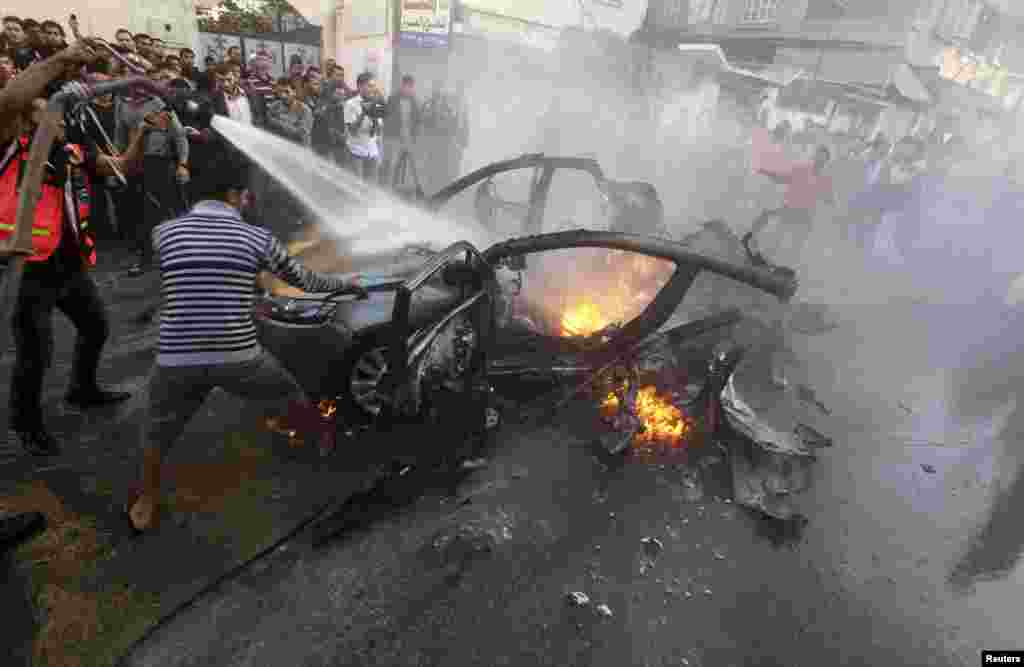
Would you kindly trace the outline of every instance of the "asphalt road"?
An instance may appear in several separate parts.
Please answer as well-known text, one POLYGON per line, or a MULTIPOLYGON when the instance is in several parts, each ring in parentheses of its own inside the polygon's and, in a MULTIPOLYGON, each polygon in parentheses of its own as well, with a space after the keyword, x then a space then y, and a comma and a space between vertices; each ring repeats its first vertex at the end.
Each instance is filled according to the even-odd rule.
POLYGON ((895 301, 834 307, 839 327, 820 336, 793 335, 792 380, 810 383, 833 414, 835 446, 823 453, 805 508, 811 520, 800 541, 779 547, 759 521, 731 504, 708 496, 696 500, 675 468, 637 465, 606 471, 591 455, 584 425, 594 417, 585 403, 571 408, 552 428, 501 431, 488 466, 463 483, 455 501, 441 493, 429 494, 408 509, 383 511, 371 528, 315 549, 305 536, 178 618, 131 657, 132 665, 449 665, 661 665, 974 665, 982 648, 1024 648, 1019 637, 1019 554, 1024 546, 1015 512, 1024 495, 1013 483, 1017 473, 1016 441, 1024 420, 1016 404, 1019 324, 979 309, 895 301), (641 539, 657 537, 665 547, 643 574, 641 539), (590 597, 590 605, 574 609, 564 597, 575 590, 590 597), (598 604, 607 604, 611 617, 600 615, 598 604))

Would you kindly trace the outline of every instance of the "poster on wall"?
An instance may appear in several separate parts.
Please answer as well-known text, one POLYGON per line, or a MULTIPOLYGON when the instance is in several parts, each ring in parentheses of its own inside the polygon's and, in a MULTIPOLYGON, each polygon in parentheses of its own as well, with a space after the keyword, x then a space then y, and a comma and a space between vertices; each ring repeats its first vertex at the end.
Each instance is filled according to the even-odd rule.
POLYGON ((300 66, 303 70, 310 66, 320 67, 320 57, 319 48, 308 44, 284 43, 284 65, 289 73, 300 66))
POLYGON ((234 47, 242 48, 242 41, 240 37, 232 35, 227 35, 216 33, 211 33, 199 32, 199 43, 200 53, 197 59, 201 65, 207 57, 212 57, 218 63, 225 61, 227 58, 227 52, 229 48, 234 47))
POLYGON ((247 63, 253 56, 260 55, 271 61, 271 74, 275 79, 285 76, 285 71, 284 56, 281 42, 247 37, 244 39, 243 48, 243 57, 247 63))
POLYGON ((402 0, 401 6, 400 39, 400 46, 427 47, 444 47, 448 45, 451 17, 451 0, 402 0))

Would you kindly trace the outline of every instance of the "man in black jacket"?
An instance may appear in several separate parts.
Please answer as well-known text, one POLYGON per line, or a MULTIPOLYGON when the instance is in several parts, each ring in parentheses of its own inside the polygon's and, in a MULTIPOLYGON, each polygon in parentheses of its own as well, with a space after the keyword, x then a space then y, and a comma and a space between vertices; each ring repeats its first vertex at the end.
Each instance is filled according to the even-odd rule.
POLYGON ((415 94, 415 79, 410 75, 404 75, 399 90, 388 99, 388 112, 383 124, 383 143, 381 177, 381 183, 386 187, 397 186, 396 180, 403 175, 397 168, 402 165, 402 171, 418 168, 419 164, 416 159, 415 142, 420 132, 420 106, 415 94))

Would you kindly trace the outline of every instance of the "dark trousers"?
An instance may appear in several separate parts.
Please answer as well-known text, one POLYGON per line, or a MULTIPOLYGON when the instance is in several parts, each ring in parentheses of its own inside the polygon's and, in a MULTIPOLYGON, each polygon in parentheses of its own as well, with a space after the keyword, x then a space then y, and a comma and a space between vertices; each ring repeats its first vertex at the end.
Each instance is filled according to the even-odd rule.
POLYGON ((105 308, 96 286, 89 273, 75 270, 62 280, 54 275, 36 275, 25 273, 12 323, 15 341, 16 357, 10 387, 11 427, 18 430, 27 430, 43 427, 42 392, 45 374, 52 362, 53 350, 53 309, 58 309, 70 320, 77 330, 71 381, 71 386, 89 389, 97 386, 97 371, 102 349, 109 335, 109 324, 105 308))
POLYGON ((137 228, 136 241, 142 264, 148 266, 152 264, 154 257, 154 250, 152 242, 152 231, 157 225, 181 215, 183 211, 182 186, 177 182, 176 171, 176 163, 173 159, 147 156, 144 160, 144 174, 142 178, 142 219, 137 228))
POLYGON ((380 162, 379 158, 366 158, 353 155, 350 152, 349 159, 349 169, 366 182, 376 185, 379 179, 379 175, 380 162))

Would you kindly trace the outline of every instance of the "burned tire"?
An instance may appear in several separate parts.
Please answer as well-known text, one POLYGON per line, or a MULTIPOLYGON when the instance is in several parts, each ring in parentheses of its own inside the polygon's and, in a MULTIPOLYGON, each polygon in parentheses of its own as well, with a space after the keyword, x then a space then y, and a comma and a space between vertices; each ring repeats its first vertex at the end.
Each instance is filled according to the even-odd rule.
POLYGON ((388 344, 383 336, 375 336, 364 339, 350 350, 338 369, 336 375, 343 388, 343 405, 339 405, 339 409, 343 409, 354 417, 371 418, 375 417, 380 413, 383 403, 378 390, 387 368, 388 344))

